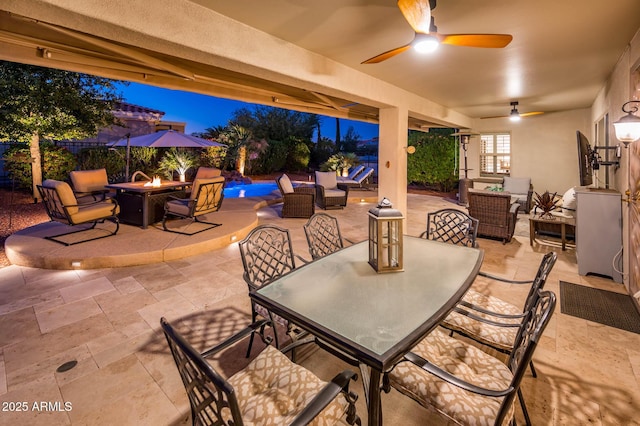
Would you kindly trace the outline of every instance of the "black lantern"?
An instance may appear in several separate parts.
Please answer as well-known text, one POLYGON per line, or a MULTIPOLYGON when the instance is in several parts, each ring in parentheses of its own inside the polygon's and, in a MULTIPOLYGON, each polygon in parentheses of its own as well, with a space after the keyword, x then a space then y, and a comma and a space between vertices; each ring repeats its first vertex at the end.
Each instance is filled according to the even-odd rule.
POLYGON ((391 202, 384 197, 377 206, 369 210, 369 263, 378 273, 389 272, 403 271, 403 223, 404 217, 400 211, 392 208, 391 202))

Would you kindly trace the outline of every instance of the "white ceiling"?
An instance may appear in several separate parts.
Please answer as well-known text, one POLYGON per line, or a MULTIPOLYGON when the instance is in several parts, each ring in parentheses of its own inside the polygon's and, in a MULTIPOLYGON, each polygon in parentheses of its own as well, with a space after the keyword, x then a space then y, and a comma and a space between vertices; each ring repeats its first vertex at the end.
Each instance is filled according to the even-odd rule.
MULTIPOLYGON (((82 0, 63 2, 52 0, 5 0, 0 6, 0 59, 61 68, 235 99, 279 106, 376 122, 378 112, 376 106, 364 104, 344 91, 334 95, 311 91, 295 84, 295 80, 275 81, 266 73, 256 75, 223 66, 226 60, 205 63, 214 56, 190 57, 194 50, 173 50, 153 39, 144 46, 135 43, 147 29, 144 19, 150 15, 158 17, 162 33, 187 31, 164 21, 168 15, 189 26, 186 9, 201 9, 198 5, 379 79, 468 117, 508 115, 511 101, 519 101, 519 112, 543 111, 548 112, 590 107, 615 65, 640 27, 640 0, 439 0, 433 14, 439 33, 504 33, 513 35, 513 41, 504 49, 489 49, 442 45, 433 55, 419 56, 410 50, 379 64, 361 65, 362 61, 388 50, 407 44, 415 34, 396 6, 396 0, 193 0, 171 11, 168 1, 108 2, 82 0), (101 19, 115 7, 118 3, 123 19, 110 18, 130 33, 107 32, 101 19), (109 40, 111 34, 120 35, 118 40, 109 40), (79 13, 67 13, 65 6, 79 13), (156 10, 148 9, 154 3, 156 10)), ((257 47, 236 43, 235 57, 240 58, 257 47)), ((430 120, 427 116, 410 118, 410 128, 421 128, 430 120)), ((216 25, 201 17, 195 26, 200 30, 216 25)), ((440 122, 446 122, 450 114, 440 113, 440 122)), ((228 26, 220 26, 216 41, 228 26)), ((256 39, 267 40, 258 33, 256 39)))
POLYGON ((487 49, 443 45, 431 56, 422 56, 408 51, 379 64, 361 65, 362 61, 390 49, 406 44, 413 39, 413 31, 401 14, 394 0, 271 0, 267 1, 245 0, 222 1, 216 0, 194 0, 194 2, 258 29, 386 81, 471 117, 508 114, 511 100, 519 100, 519 112, 538 111, 555 111, 589 107, 632 38, 640 27, 640 1, 636 0, 481 0, 439 0, 433 14, 439 33, 505 33, 513 35, 513 41, 505 49, 487 49))

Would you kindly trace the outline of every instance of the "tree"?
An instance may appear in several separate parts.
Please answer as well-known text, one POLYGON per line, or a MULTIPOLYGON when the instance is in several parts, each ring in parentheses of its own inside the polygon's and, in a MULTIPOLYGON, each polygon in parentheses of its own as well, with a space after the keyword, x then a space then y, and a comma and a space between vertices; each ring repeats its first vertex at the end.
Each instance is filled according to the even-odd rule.
POLYGON ((354 126, 349 126, 341 144, 340 145, 340 152, 355 152, 357 148, 357 143, 361 140, 361 136, 356 132, 354 126))
POLYGON ((230 121, 249 130, 256 139, 260 139, 284 141, 291 137, 311 143, 312 138, 320 119, 317 115, 278 108, 266 106, 256 106, 252 109, 244 108, 234 111, 232 118, 230 121))
POLYGON ((10 62, 0 61, 0 141, 11 141, 28 144, 30 148, 32 176, 32 187, 34 199, 40 199, 36 186, 42 183, 42 172, 40 146, 40 139, 55 140, 81 138, 95 135, 99 128, 118 123, 112 113, 114 103, 121 99, 115 88, 113 80, 77 73, 10 62))

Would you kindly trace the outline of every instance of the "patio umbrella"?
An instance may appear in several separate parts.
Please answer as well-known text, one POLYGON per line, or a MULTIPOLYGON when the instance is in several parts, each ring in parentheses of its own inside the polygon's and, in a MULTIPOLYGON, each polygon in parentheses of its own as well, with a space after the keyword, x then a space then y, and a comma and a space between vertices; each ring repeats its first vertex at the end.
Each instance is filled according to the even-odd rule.
POLYGON ((226 147, 226 145, 220 143, 174 131, 175 130, 164 130, 153 133, 134 137, 129 135, 115 142, 107 144, 110 147, 127 147, 126 158, 125 180, 129 180, 130 147, 144 147, 167 148, 172 147, 195 148, 220 147, 226 147))
POLYGON ((127 146, 134 147, 150 147, 161 148, 176 147, 195 148, 218 147, 225 147, 226 145, 213 141, 177 132, 173 130, 164 130, 158 132, 119 140, 110 144, 111 147, 123 147, 127 146))

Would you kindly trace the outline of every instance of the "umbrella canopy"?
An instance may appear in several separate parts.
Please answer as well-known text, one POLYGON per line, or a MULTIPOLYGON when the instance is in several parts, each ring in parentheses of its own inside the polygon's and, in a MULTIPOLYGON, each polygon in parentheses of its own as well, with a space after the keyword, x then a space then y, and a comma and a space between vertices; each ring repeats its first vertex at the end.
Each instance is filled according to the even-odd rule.
POLYGON ((110 144, 111 147, 153 147, 157 148, 180 147, 188 148, 225 147, 227 145, 205 139, 180 133, 173 130, 165 130, 154 133, 130 138, 128 142, 126 137, 110 144))

